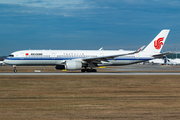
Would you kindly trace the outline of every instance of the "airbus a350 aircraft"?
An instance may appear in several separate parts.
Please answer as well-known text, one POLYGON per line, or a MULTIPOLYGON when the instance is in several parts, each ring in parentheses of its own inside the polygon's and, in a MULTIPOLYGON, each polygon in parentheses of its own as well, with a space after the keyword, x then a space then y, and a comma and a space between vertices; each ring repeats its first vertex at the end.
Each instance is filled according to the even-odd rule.
POLYGON ((143 51, 144 46, 137 50, 138 51, 134 51, 116 50, 118 51, 110 50, 101 50, 103 49, 97 50, 24 50, 11 53, 4 61, 4 63, 11 65, 13 65, 14 69, 14 72, 17 72, 16 67, 17 66, 21 66, 46 65, 55 65, 55 68, 60 70, 64 69, 69 70, 76 70, 81 69, 82 72, 97 72, 97 70, 92 68, 94 68, 100 66, 116 66, 133 64, 146 61, 157 58, 158 58, 171 53, 160 53, 168 34, 170 30, 166 29, 167 30, 162 30, 150 43, 143 51))

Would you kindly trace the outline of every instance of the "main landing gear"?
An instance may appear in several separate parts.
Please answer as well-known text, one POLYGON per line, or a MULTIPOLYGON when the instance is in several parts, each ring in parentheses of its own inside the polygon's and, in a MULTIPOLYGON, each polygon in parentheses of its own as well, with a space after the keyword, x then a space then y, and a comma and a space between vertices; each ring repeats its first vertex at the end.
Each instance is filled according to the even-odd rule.
POLYGON ((97 70, 95 69, 81 69, 81 72, 97 72, 97 70))

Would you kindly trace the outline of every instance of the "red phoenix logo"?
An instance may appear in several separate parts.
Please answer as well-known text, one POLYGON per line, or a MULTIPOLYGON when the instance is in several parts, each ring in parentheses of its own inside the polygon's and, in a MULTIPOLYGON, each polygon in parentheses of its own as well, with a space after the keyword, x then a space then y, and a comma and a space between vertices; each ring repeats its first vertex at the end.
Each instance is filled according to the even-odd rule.
POLYGON ((163 46, 163 42, 162 42, 164 38, 163 36, 162 38, 158 38, 160 39, 154 41, 154 47, 159 50, 161 47, 162 44, 163 46))

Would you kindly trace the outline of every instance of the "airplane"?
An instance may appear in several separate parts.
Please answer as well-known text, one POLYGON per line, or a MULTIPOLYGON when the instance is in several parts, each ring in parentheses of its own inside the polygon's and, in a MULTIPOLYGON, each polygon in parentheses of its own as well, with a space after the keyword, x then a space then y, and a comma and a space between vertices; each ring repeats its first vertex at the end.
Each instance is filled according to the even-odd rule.
POLYGON ((153 66, 155 64, 164 65, 177 65, 178 63, 170 59, 169 59, 165 56, 163 56, 163 59, 157 59, 149 60, 149 64, 150 62, 153 66))
POLYGON ((149 62, 151 65, 158 64, 160 65, 165 64, 165 60, 163 59, 152 59, 154 60, 149 60, 149 62))
POLYGON ((168 59, 167 56, 162 57, 164 58, 164 64, 167 65, 177 65, 177 63, 172 60, 168 59))
POLYGON ((57 70, 81 70, 81 72, 97 72, 97 70, 93 68, 97 67, 102 66, 115 66, 128 65, 142 62, 162 57, 165 55, 171 54, 173 54, 168 52, 166 53, 160 53, 161 50, 169 33, 170 29, 164 29, 152 40, 146 48, 142 47, 136 51, 116 50, 105 50, 101 49, 97 50, 23 50, 14 52, 9 55, 4 61, 5 64, 12 65, 14 68, 14 72, 17 72, 16 67, 17 66, 26 66, 43 65, 41 66, 50 65, 54 65, 57 70))
POLYGON ((2 61, 0 61, 0 65, 3 65, 5 63, 2 61))
POLYGON ((176 59, 168 59, 176 65, 180 65, 180 59, 178 58, 174 58, 176 59))

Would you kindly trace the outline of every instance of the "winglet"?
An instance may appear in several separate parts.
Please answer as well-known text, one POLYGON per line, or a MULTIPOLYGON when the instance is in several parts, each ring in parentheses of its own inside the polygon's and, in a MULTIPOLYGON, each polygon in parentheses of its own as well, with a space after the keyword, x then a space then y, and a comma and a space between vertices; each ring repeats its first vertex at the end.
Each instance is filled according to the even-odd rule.
POLYGON ((102 47, 98 50, 101 51, 103 50, 103 47, 102 47))
POLYGON ((143 46, 136 51, 140 52, 145 46, 146 45, 143 46))
POLYGON ((143 50, 142 49, 146 46, 145 45, 143 46, 134 52, 129 54, 134 54, 139 52, 143 50))

